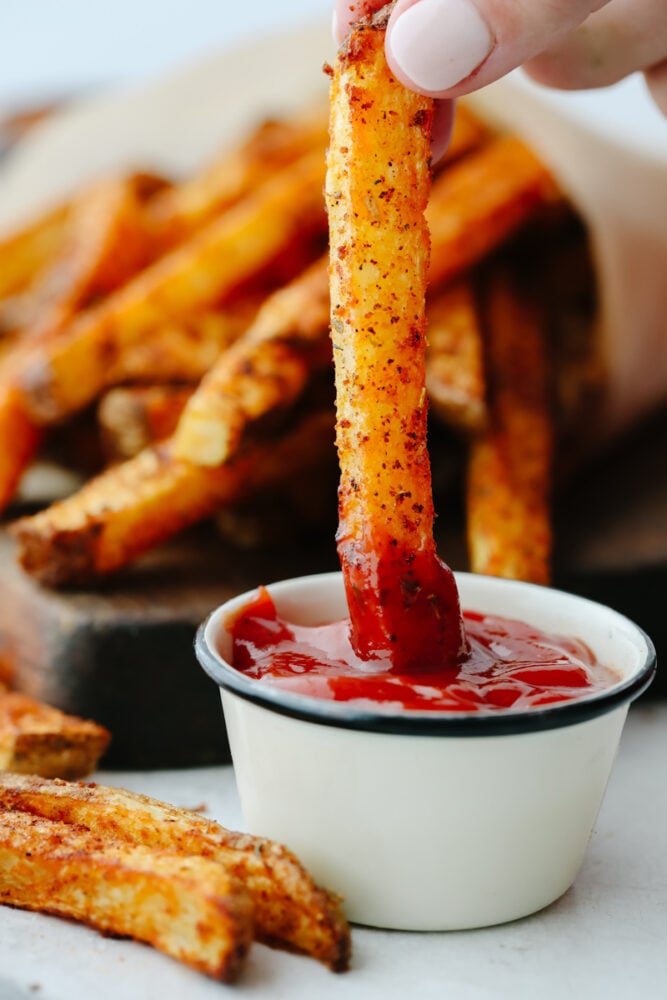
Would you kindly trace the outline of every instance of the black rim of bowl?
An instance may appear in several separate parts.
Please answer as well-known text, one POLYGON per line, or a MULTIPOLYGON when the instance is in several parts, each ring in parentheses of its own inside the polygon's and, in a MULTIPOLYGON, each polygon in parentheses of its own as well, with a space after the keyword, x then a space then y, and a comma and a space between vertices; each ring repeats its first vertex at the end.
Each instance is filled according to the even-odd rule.
POLYGON ((205 672, 223 689, 266 710, 319 725, 378 733, 426 736, 495 736, 520 734, 574 725, 608 713, 640 696, 650 685, 656 671, 656 650, 649 636, 631 620, 616 613, 643 637, 647 648, 646 659, 640 670, 629 679, 601 692, 539 708, 468 713, 446 712, 404 712, 400 714, 357 708, 350 704, 293 694, 246 677, 211 651, 204 635, 214 613, 198 629, 195 642, 196 655, 205 672))

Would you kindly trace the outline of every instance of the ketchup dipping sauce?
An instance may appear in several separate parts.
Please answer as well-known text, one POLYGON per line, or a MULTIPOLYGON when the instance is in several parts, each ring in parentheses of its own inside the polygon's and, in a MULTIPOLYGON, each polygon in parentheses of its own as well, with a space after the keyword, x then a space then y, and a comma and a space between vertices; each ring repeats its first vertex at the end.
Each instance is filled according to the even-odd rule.
POLYGON ((463 613, 470 651, 456 668, 443 670, 437 664, 418 673, 396 674, 382 658, 362 660, 355 655, 349 640, 349 621, 345 619, 316 626, 295 625, 281 618, 268 591, 260 587, 255 598, 246 604, 226 624, 233 643, 233 667, 251 679, 301 695, 390 711, 486 712, 507 709, 532 709, 603 691, 619 681, 619 675, 598 662, 586 644, 578 639, 549 633, 520 621, 468 610, 463 613))

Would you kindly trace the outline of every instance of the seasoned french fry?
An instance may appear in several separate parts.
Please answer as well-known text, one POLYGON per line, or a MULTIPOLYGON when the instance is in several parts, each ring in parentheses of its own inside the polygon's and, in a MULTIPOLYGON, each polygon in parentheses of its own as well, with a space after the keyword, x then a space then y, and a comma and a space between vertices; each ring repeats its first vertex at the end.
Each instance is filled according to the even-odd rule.
POLYGON ((482 328, 474 291, 471 282, 462 280, 431 296, 427 310, 427 326, 426 385, 432 409, 444 422, 458 429, 472 431, 481 429, 486 421, 486 404, 482 328))
MULTIPOLYGON (((270 120, 261 124, 249 138, 224 153, 201 173, 157 197, 151 206, 149 215, 161 245, 172 246, 186 238, 213 218, 237 203, 275 173, 314 150, 320 150, 323 157, 327 142, 327 116, 325 107, 317 105, 287 119, 270 120)), ((465 143, 473 141, 471 123, 461 123, 460 142, 465 143)))
POLYGON ((214 309, 195 312, 177 321, 166 321, 144 339, 125 348, 115 360, 109 379, 113 383, 198 382, 213 366, 223 352, 243 334, 253 321, 260 303, 253 295, 219 310, 214 309))
POLYGON ((33 279, 51 260, 61 245, 65 233, 70 210, 70 204, 64 204, 49 211, 30 224, 0 241, 0 300, 23 291, 33 279))
POLYGON ((50 913, 85 922, 103 933, 130 937, 143 942, 216 979, 231 981, 237 976, 252 939, 252 903, 236 880, 212 860, 163 852, 121 843, 104 843, 97 833, 14 810, 1 810, 0 815, 0 902, 21 908, 50 913))
POLYGON ((187 404, 174 436, 174 456, 203 465, 214 467, 228 460, 238 449, 248 431, 273 410, 289 407, 302 391, 312 373, 331 362, 331 349, 328 337, 329 302, 326 260, 322 259, 267 300, 244 336, 228 351, 224 353, 187 404))
POLYGON ((107 730, 93 722, 68 715, 18 692, 3 692, 0 687, 0 771, 39 775, 46 778, 79 778, 91 774, 111 740, 107 730))
POLYGON ((447 150, 436 169, 446 168, 455 160, 469 153, 480 146, 490 138, 489 128, 463 103, 459 101, 456 107, 456 111, 451 135, 447 150))
POLYGON ((12 499, 23 473, 36 454, 43 439, 43 430, 35 425, 26 414, 22 396, 15 388, 11 381, 2 378, 0 373, 0 511, 2 511, 12 499))
POLYGON ((475 572, 524 580, 544 584, 548 583, 551 540, 549 509, 550 475, 553 439, 547 378, 547 362, 543 319, 535 308, 503 272, 492 279, 488 305, 488 357, 491 398, 488 429, 471 439, 468 472, 467 499, 467 529, 471 568, 475 572))
POLYGON ((193 391, 193 387, 166 385, 126 386, 110 390, 101 400, 97 410, 97 417, 105 456, 114 461, 131 458, 147 447, 171 436, 176 428, 181 414, 193 391))
POLYGON ((545 167, 523 142, 513 137, 501 137, 485 145, 445 171, 434 181, 427 213, 432 243, 429 277, 432 286, 456 277, 491 251, 534 215, 541 206, 560 199, 560 195, 553 179, 545 167))
POLYGON ((109 386, 118 357, 168 321, 177 321, 192 311, 220 303, 297 241, 325 225, 321 188, 324 170, 321 155, 316 151, 272 177, 254 193, 186 243, 151 266, 89 314, 81 316, 64 334, 32 354, 22 368, 20 382, 32 417, 37 423, 58 420, 84 406, 109 386))
POLYGON ((326 446, 332 435, 332 416, 328 411, 306 416, 294 429, 255 443, 228 463, 215 468, 208 468, 175 458, 169 441, 141 453, 133 459, 114 467, 86 484, 79 492, 33 516, 20 519, 11 527, 19 543, 19 558, 24 568, 44 583, 51 585, 80 582, 117 569, 185 527, 211 514, 224 504, 238 499, 285 477, 326 446))
POLYGON ((35 339, 50 337, 70 321, 77 310, 101 298, 121 285, 149 262, 154 252, 153 239, 146 222, 144 202, 148 194, 164 183, 160 178, 140 174, 104 180, 90 186, 72 199, 67 220, 60 243, 47 266, 36 273, 35 278, 22 295, 0 304, 0 327, 6 331, 21 329, 35 339))
POLYGON ((173 852, 214 861, 241 881, 253 900, 256 938, 269 944, 309 954, 335 971, 342 971, 348 967, 350 951, 350 933, 338 899, 316 885, 295 856, 284 847, 268 840, 230 831, 205 817, 126 790, 39 780, 0 774, 0 810, 14 809, 96 832, 103 838, 110 838, 152 850, 173 852))
POLYGON ((383 657, 398 671, 456 663, 465 644, 454 576, 437 558, 433 536, 433 504, 426 438, 425 347, 425 299, 429 240, 424 214, 428 197, 432 101, 408 90, 392 78, 383 55, 387 11, 356 25, 338 56, 332 77, 330 139, 326 192, 330 229, 331 322, 337 387, 337 441, 341 470, 338 545, 351 620, 351 640, 357 654, 365 659, 383 657))

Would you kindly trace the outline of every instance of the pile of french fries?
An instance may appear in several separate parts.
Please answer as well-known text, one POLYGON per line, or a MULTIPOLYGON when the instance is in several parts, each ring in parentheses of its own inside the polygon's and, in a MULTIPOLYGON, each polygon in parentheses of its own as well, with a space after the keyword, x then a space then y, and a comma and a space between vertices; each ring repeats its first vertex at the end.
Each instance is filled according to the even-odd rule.
POLYGON ((230 831, 200 815, 121 789, 0 773, 0 903, 80 920, 105 933, 143 941, 210 977, 230 982, 237 977, 253 940, 313 957, 337 973, 347 969, 350 957, 350 932, 338 898, 318 887, 294 855, 273 841, 230 831))
MULTIPOLYGON (((48 452, 54 433, 76 436, 85 418, 111 464, 74 494, 12 524, 23 568, 47 585, 79 584, 116 570, 199 519, 231 513, 294 482, 316 482, 335 459, 324 196, 327 108, 319 104, 287 119, 267 121, 194 178, 178 183, 143 174, 96 182, 0 244, 0 506, 8 507, 30 462, 48 452)), ((549 579, 549 496, 553 425, 547 373, 547 324, 511 254, 518 234, 538 229, 536 257, 570 211, 547 169, 520 139, 494 134, 464 106, 460 106, 449 153, 435 174, 427 216, 431 232, 426 383, 433 416, 465 439, 468 448, 467 519, 471 570, 544 582, 549 579)))

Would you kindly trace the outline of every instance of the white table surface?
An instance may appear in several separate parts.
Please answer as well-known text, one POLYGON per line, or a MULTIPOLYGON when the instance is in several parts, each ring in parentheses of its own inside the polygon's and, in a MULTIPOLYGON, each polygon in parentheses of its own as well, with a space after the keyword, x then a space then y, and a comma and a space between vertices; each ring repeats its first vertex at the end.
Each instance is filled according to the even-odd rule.
MULTIPOLYGON (((236 987, 220 986, 139 944, 103 938, 87 928, 45 916, 0 908, 0 1000, 35 997, 45 1000, 144 1000, 199 1000, 233 994, 245 998, 288 998, 292 1000, 390 1000, 408 997, 415 1000, 654 1000, 667 996, 667 705, 643 703, 630 712, 612 779, 582 869, 572 889, 561 900, 535 916, 507 925, 478 931, 435 934, 410 934, 353 928, 353 965, 349 973, 337 977, 308 959, 253 946, 245 973, 236 987)), ((100 772, 98 781, 119 784, 187 807, 207 806, 207 814, 235 829, 242 825, 231 767, 166 772, 140 773, 100 772)))

